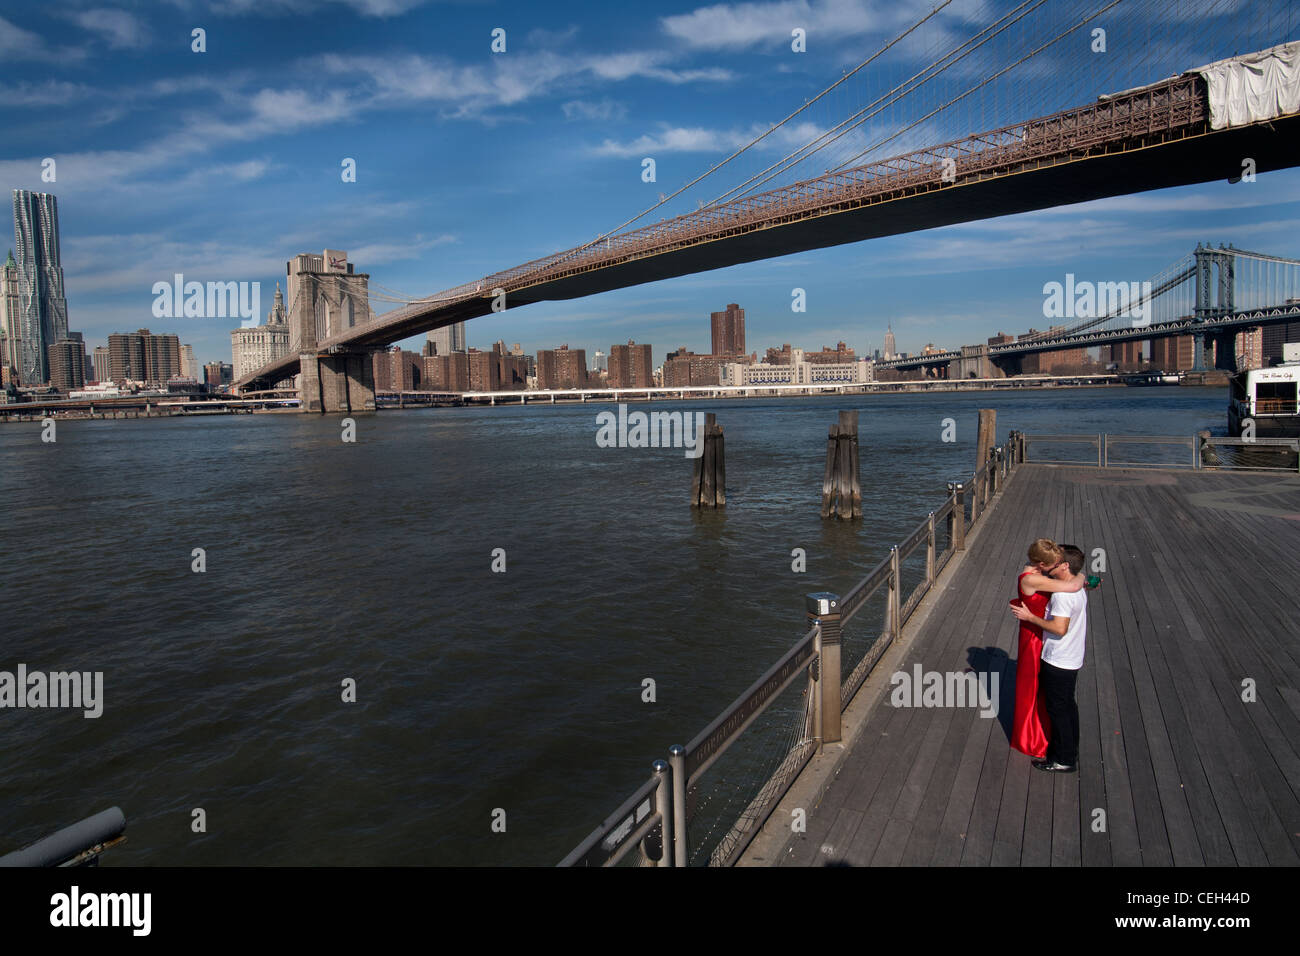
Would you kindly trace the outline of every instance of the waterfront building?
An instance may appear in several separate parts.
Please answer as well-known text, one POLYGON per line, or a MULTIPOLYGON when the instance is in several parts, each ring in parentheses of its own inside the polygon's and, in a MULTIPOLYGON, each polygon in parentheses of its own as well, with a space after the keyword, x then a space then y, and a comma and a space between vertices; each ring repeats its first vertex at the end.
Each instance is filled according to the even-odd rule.
POLYGON ((746 350, 745 313, 736 303, 730 303, 723 312, 711 312, 711 330, 712 354, 731 356, 743 354, 746 350))
POLYGON ((446 356, 454 352, 467 352, 466 324, 462 321, 429 332, 427 336, 429 342, 433 344, 434 354, 446 356))
MULTIPOLYGON (((192 345, 184 344, 181 348, 181 362, 184 376, 196 382, 201 381, 202 376, 201 369, 194 354, 192 345)), ((286 339, 286 351, 287 349, 287 337, 286 339)), ((287 334, 287 323, 286 325, 286 336, 287 334)))
POLYGON ((171 378, 184 375, 181 363, 180 343, 177 335, 168 333, 156 335, 144 328, 134 333, 114 333, 109 335, 109 374, 111 380, 119 383, 133 381, 155 384, 166 384, 171 378))
POLYGON ((65 339, 47 346, 47 361, 51 386, 61 392, 66 393, 73 389, 78 389, 86 385, 85 370, 85 354, 83 342, 78 339, 65 339))
POLYGON ((19 376, 23 384, 44 384, 49 378, 47 346, 68 339, 68 321, 63 272, 61 265, 57 199, 54 195, 15 189, 13 193, 14 225, 19 291, 19 329, 21 348, 19 376))
POLYGON ((536 372, 539 390, 581 388, 588 386, 588 380, 585 349, 570 349, 566 343, 555 350, 542 350, 537 353, 536 372))
POLYGON ((447 391, 462 392, 470 390, 470 357, 468 352, 458 352, 445 355, 430 355, 422 358, 425 388, 431 391, 447 391))
POLYGON ((22 314, 20 306, 19 271, 11 249, 0 271, 0 368, 15 382, 19 380, 19 370, 21 366, 22 342, 21 329, 22 314))
POLYGON ((1142 340, 1133 340, 1100 347, 1101 355, 1103 361, 1109 364, 1114 364, 1119 371, 1129 371, 1138 370, 1142 363, 1142 340))
POLYGON ((204 382, 210 390, 216 390, 219 386, 232 383, 233 366, 227 363, 211 362, 204 365, 204 382))
POLYGON ((688 351, 683 347, 668 354, 661 371, 663 387, 682 387, 716 385, 720 384, 724 366, 728 363, 728 357, 711 355, 698 355, 688 351))
POLYGON ((1250 370, 1265 367, 1263 348, 1263 327, 1255 326, 1237 333, 1235 346, 1237 370, 1250 370))
POLYGON ((651 345, 647 344, 638 345, 630 339, 627 345, 615 345, 611 347, 608 364, 608 380, 610 388, 649 387, 653 385, 654 376, 651 345))
POLYGON ((841 365, 855 362, 857 358, 854 349, 850 348, 843 341, 839 341, 834 349, 824 346, 817 352, 805 352, 804 360, 814 364, 830 364, 841 365))
POLYGON ((111 381, 110 356, 110 350, 108 346, 96 346, 93 353, 93 374, 96 382, 103 383, 111 381))
MULTIPOLYGON (((1195 348, 1193 336, 1188 335, 1155 337, 1151 342, 1151 364, 1154 369, 1166 371, 1182 371, 1191 370, 1194 366, 1195 348)), ((1212 350, 1207 340, 1206 363, 1212 363, 1212 350)))
POLYGON ((469 380, 469 391, 493 391, 501 388, 500 367, 498 355, 495 351, 485 353, 475 349, 471 349, 466 353, 468 362, 469 380))
POLYGON ((500 389, 509 390, 520 390, 527 387, 528 369, 528 360, 526 356, 514 351, 506 352, 503 342, 499 342, 492 348, 498 368, 497 375, 500 389))
MULTIPOLYGON (((264 325, 231 330, 232 363, 235 378, 240 379, 262 367, 287 355, 290 347, 290 331, 282 292, 277 282, 273 307, 267 315, 264 325)), ((188 373, 188 360, 185 364, 188 373)))
POLYGON ((734 386, 847 384, 862 384, 874 381, 874 365, 866 359, 858 359, 851 362, 839 364, 815 363, 807 361, 803 349, 793 349, 789 365, 727 363, 722 372, 720 384, 734 386))

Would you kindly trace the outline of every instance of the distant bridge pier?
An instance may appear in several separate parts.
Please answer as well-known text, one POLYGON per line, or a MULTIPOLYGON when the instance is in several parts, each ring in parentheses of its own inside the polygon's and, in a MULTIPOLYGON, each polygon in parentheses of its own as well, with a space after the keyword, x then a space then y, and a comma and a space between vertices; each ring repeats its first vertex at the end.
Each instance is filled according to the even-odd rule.
POLYGON ((301 411, 306 412, 331 413, 349 413, 361 411, 374 411, 376 406, 372 356, 370 350, 327 353, 300 353, 301 377, 301 411))

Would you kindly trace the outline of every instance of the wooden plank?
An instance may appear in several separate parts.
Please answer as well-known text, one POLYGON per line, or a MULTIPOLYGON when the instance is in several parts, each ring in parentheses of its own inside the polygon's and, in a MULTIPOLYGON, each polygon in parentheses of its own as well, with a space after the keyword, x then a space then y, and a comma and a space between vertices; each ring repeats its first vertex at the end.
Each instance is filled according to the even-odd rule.
POLYGON ((1080 774, 1046 775, 1027 770, 1028 759, 1010 751, 1004 729, 966 709, 893 708, 882 702, 809 820, 809 840, 791 842, 785 863, 816 862, 832 828, 848 847, 844 862, 890 865, 1016 864, 1041 865, 1295 864, 1300 858, 1300 693, 1293 708, 1286 692, 1300 677, 1300 643, 1285 626, 1293 614, 1290 596, 1273 581, 1300 579, 1300 523, 1228 508, 1233 501, 1270 500, 1284 513, 1300 513, 1300 480, 1276 493, 1265 476, 1159 473, 1026 465, 979 528, 973 548, 953 577, 908 658, 929 670, 949 670, 966 654, 1001 654, 1007 679, 1014 631, 1005 619, 1006 567, 1020 561, 1025 537, 1039 534, 1106 550, 1109 567, 1103 589, 1089 594, 1088 652, 1076 692, 1080 710, 1080 774), (1255 676, 1261 697, 1254 705, 1240 701, 1240 677, 1255 676), (1269 550, 1273 579, 1237 570, 1259 567, 1261 542, 1269 550), (1223 508, 1192 504, 1187 496, 1203 490, 1222 496, 1223 508), (1106 831, 1091 830, 1094 808, 1106 810, 1106 831), (1237 492, 1265 489, 1257 500, 1237 492))

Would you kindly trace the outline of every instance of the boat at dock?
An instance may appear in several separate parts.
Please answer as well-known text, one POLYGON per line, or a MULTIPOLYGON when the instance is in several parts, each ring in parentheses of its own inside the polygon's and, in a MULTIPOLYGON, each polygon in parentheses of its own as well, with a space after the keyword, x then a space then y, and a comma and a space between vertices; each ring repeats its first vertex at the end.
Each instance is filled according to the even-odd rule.
POLYGON ((1183 377, 1181 372, 1149 371, 1122 376, 1120 381, 1129 386, 1152 386, 1177 385, 1181 383, 1183 377))
POLYGON ((1228 414, 1229 433, 1234 437, 1241 437, 1246 428, 1245 422, 1253 422, 1253 438, 1300 438, 1300 361, 1272 367, 1239 371, 1231 378, 1228 414))

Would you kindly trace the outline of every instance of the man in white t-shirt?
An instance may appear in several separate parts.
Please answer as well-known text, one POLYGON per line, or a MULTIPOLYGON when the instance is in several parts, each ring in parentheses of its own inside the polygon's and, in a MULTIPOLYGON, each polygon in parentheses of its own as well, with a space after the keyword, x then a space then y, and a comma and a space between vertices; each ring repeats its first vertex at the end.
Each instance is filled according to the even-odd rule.
MULTIPOLYGON (((1050 739, 1045 759, 1031 761, 1034 767, 1045 772, 1064 773, 1077 771, 1079 740, 1078 711, 1075 693, 1078 672, 1084 662, 1087 620, 1087 592, 1081 589, 1076 592, 1057 592, 1052 595, 1046 618, 1039 618, 1023 607, 1013 607, 1016 618, 1039 625, 1044 631, 1039 673, 1039 686, 1051 726, 1050 739)), ((1077 578, 1082 584, 1085 578, 1081 573, 1086 559, 1082 550, 1072 545, 1062 545, 1065 563, 1053 571, 1053 576, 1064 579, 1077 578)))

